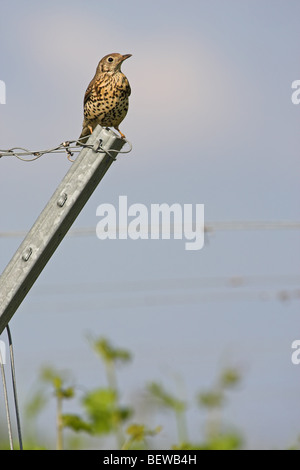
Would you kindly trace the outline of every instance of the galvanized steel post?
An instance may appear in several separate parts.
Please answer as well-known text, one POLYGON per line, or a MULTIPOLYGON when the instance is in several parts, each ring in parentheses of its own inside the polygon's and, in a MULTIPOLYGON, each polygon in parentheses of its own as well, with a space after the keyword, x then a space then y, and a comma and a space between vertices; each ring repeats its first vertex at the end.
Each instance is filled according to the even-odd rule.
POLYGON ((125 141, 119 138, 115 133, 98 125, 86 143, 94 148, 83 148, 73 164, 20 246, 0 277, 0 334, 4 329, 60 243, 86 203, 125 143, 125 141))

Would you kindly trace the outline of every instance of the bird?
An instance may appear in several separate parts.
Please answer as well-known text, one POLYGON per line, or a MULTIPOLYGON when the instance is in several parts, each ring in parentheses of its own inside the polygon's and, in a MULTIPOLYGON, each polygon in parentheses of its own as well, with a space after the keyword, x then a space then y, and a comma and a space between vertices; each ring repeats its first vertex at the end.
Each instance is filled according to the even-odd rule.
POLYGON ((129 101, 129 97, 131 93, 131 88, 127 78, 121 71, 121 64, 133 54, 126 54, 112 53, 103 57, 98 64, 95 75, 89 84, 84 97, 84 118, 82 126, 82 131, 76 145, 79 145, 86 142, 96 126, 99 124, 105 127, 114 127, 119 133, 121 138, 125 139, 125 135, 120 131, 119 126, 125 117, 128 111, 129 101))

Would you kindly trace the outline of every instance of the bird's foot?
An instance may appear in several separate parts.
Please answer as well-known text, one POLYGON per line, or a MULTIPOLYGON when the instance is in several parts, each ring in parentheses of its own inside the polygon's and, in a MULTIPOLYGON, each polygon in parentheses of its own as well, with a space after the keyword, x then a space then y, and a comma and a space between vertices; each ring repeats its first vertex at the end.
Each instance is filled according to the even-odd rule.
POLYGON ((118 129, 120 128, 115 127, 115 129, 119 132, 122 139, 126 139, 126 136, 118 129))

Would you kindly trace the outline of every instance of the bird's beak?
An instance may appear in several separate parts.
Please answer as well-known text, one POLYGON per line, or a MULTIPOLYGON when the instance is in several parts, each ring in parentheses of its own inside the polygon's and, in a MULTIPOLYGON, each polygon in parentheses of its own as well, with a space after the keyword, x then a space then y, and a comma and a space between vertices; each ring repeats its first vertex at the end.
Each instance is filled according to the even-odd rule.
POLYGON ((126 54, 122 56, 121 62, 122 62, 127 59, 131 57, 133 55, 131 54, 126 54))

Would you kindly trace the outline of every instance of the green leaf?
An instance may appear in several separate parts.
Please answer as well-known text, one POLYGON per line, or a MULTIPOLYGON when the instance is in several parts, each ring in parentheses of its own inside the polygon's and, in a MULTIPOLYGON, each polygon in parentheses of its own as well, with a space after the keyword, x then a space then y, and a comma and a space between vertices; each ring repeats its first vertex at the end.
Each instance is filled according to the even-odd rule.
POLYGON ((126 432, 126 433, 130 435, 133 440, 140 441, 144 439, 145 437, 145 425, 133 424, 127 427, 126 432))
POLYGON ((114 431, 116 426, 130 417, 132 412, 131 409, 117 406, 116 392, 110 389, 97 389, 86 394, 83 400, 83 404, 91 422, 94 432, 101 434, 114 431))
POLYGON ((131 356, 130 352, 124 349, 115 348, 111 345, 107 339, 103 338, 99 338, 98 340, 92 340, 92 345, 97 354, 101 356, 104 362, 127 362, 131 360, 131 356))
POLYGON ((158 426, 152 430, 153 429, 146 428, 146 426, 142 424, 132 424, 127 427, 126 432, 126 433, 130 435, 132 439, 139 441, 143 439, 147 436, 153 436, 157 434, 161 431, 162 427, 158 426))
POLYGON ((221 383, 224 388, 227 388, 232 387, 236 385, 240 382, 241 379, 240 374, 237 370, 232 368, 227 368, 221 375, 221 383))
POLYGON ((130 437, 129 438, 123 445, 122 448, 123 450, 127 450, 131 448, 134 443, 146 442, 145 441, 147 436, 153 436, 160 432, 162 428, 158 426, 154 429, 153 430, 146 428, 146 426, 142 424, 132 424, 127 427, 126 432, 130 437))
POLYGON ((51 367, 46 367, 42 369, 41 373, 41 377, 44 382, 46 382, 51 383, 51 384, 55 389, 59 389, 62 385, 63 381, 61 374, 60 374, 51 367))
POLYGON ((163 387, 159 384, 155 382, 149 384, 147 388, 151 395, 160 401, 161 405, 168 408, 171 408, 178 412, 179 411, 184 411, 186 408, 186 404, 169 393, 165 391, 163 387))
POLYGON ((203 445, 203 449, 206 450, 235 450, 240 448, 242 444, 242 439, 240 435, 233 433, 225 433, 227 434, 222 434, 211 439, 205 444, 203 445))
POLYGON ((63 426, 71 429, 76 432, 84 431, 90 433, 91 433, 92 429, 91 430, 91 425, 83 420, 80 416, 73 414, 63 414, 62 416, 62 420, 63 426))
POLYGON ((60 389, 59 393, 62 398, 69 399, 73 397, 74 397, 74 388, 72 387, 67 387, 69 388, 61 389, 60 389))
POLYGON ((219 407, 223 404, 224 398, 223 393, 221 392, 210 391, 208 392, 203 392, 198 394, 198 400, 201 405, 207 408, 215 408, 219 407))

